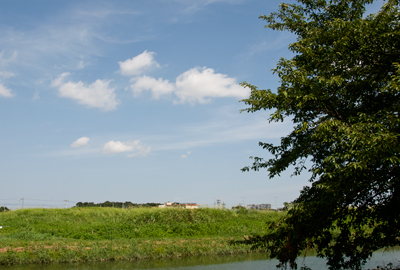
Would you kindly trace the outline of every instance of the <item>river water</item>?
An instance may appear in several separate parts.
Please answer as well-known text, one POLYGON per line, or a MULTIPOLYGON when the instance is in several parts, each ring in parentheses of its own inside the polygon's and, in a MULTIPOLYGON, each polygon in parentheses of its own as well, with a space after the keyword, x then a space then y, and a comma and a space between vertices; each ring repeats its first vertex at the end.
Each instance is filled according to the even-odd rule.
MULTIPOLYGON (((131 262, 120 261, 97 263, 75 264, 32 265, 26 266, 18 266, 2 267, 1 270, 135 270, 139 269, 154 270, 244 270, 259 270, 263 269, 270 270, 275 270, 278 261, 269 259, 265 254, 243 254, 241 255, 217 256, 210 256, 194 257, 175 259, 149 260, 143 260, 131 262)), ((384 266, 392 262, 395 266, 400 265, 400 249, 393 249, 385 252, 376 252, 371 259, 365 266, 364 269, 375 269, 379 266, 384 266)), ((328 269, 325 260, 312 256, 298 259, 298 270, 302 266, 306 266, 313 270, 324 270, 328 269)))

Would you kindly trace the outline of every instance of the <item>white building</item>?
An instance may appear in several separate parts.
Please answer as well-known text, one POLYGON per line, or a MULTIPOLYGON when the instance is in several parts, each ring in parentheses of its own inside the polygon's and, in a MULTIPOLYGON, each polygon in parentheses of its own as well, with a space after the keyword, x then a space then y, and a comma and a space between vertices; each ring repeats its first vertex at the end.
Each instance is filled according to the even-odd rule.
POLYGON ((246 206, 247 209, 251 209, 262 210, 271 209, 271 204, 250 204, 246 206))
POLYGON ((198 208, 198 204, 196 203, 176 203, 166 202, 162 205, 159 205, 159 208, 163 208, 176 207, 182 207, 188 209, 196 209, 198 208))

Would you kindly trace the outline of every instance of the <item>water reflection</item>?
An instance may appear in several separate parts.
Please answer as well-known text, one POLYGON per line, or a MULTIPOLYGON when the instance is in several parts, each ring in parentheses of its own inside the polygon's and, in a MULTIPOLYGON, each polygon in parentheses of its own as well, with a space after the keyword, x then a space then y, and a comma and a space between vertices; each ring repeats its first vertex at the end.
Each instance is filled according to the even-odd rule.
MULTIPOLYGON (((209 256, 154 260, 143 260, 130 262, 120 261, 97 263, 75 264, 32 265, 28 266, 21 266, 3 267, 2 270, 92 270, 132 270, 136 269, 173 270, 237 270, 247 269, 245 270, 276 269, 278 261, 269 259, 266 254, 243 254, 241 255, 217 256, 209 256)), ((384 266, 391 262, 395 265, 400 265, 400 249, 392 249, 385 252, 376 252, 372 258, 363 269, 376 269, 377 266, 384 266)), ((325 260, 312 256, 298 259, 299 270, 303 265, 315 270, 323 270, 327 269, 325 260)))

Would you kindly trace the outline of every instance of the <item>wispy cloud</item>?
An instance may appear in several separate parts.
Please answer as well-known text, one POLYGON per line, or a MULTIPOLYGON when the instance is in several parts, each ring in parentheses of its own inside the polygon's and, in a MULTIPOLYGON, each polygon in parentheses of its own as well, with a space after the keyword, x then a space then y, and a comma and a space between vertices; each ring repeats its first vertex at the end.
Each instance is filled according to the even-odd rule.
MULTIPOLYGON (((163 128, 160 132, 155 131, 151 132, 137 132, 114 134, 111 136, 119 138, 118 140, 108 140, 97 136, 96 140, 90 146, 82 147, 77 147, 73 150, 64 150, 53 153, 52 155, 61 156, 97 157, 102 153, 103 155, 120 154, 125 153, 129 157, 142 157, 146 156, 150 153, 158 153, 166 151, 173 151, 184 152, 184 154, 179 154, 181 158, 188 158, 191 153, 195 149, 207 148, 217 146, 230 145, 236 145, 246 141, 250 141, 254 142, 255 148, 258 141, 269 141, 278 139, 290 132, 292 128, 292 124, 290 121, 269 123, 265 113, 261 114, 239 114, 238 110, 236 106, 227 106, 219 109, 213 113, 214 118, 200 122, 195 122, 189 125, 176 126, 172 129, 163 128), (133 137, 136 138, 146 138, 146 144, 140 140, 128 140, 133 137)), ((77 146, 84 144, 84 139, 81 138, 72 143, 77 146)))
POLYGON ((227 124, 225 125, 217 123, 209 125, 201 125, 194 127, 183 128, 180 135, 162 136, 164 137, 155 138, 153 145, 153 151, 190 149, 208 147, 215 145, 220 145, 238 143, 245 141, 253 140, 256 142, 260 140, 275 139, 282 137, 282 135, 286 134, 291 125, 282 123, 275 123, 268 125, 268 123, 256 123, 252 122, 238 126, 227 124))
POLYGON ((0 77, 1 76, 5 78, 9 78, 15 76, 15 74, 11 72, 5 71, 1 71, 0 73, 0 77))
POLYGON ((237 110, 233 112, 231 107, 226 107, 215 113, 216 117, 210 120, 202 122, 175 128, 173 133, 165 133, 158 135, 155 134, 146 136, 147 141, 152 144, 152 150, 155 152, 159 151, 180 150, 185 150, 197 148, 205 148, 217 145, 237 144, 246 141, 254 141, 254 142, 279 139, 290 132, 292 128, 292 124, 290 120, 283 122, 273 122, 269 123, 265 113, 256 115, 252 114, 239 114, 237 110))
POLYGON ((11 90, 12 89, 10 89, 5 86, 0 82, 0 96, 8 98, 13 97, 14 95, 11 90))
MULTIPOLYGON (((10 63, 14 61, 17 56, 17 54, 15 51, 10 55, 5 56, 5 52, 3 49, 0 53, 0 68, 5 69, 10 63)), ((4 97, 9 98, 15 96, 11 89, 10 89, 6 86, 4 84, 1 80, 0 82, 0 97, 4 97)), ((16 75, 14 73, 6 70, 2 70, 4 71, 0 71, 0 76, 6 79, 11 78, 9 77, 13 77, 16 75)))
POLYGON ((32 100, 40 100, 40 96, 38 91, 36 90, 33 95, 32 100))
POLYGON ((237 4, 242 2, 245 0, 198 0, 194 1, 190 0, 173 0, 176 2, 184 6, 185 7, 184 11, 187 12, 195 12, 201 9, 206 6, 210 5, 211 4, 225 2, 223 3, 233 4, 237 4))
MULTIPOLYGON (((38 67, 45 69, 51 68, 52 64, 62 62, 66 65, 73 67, 80 59, 84 55, 88 57, 95 55, 97 57, 100 53, 99 48, 94 44, 95 32, 92 25, 88 24, 73 23, 69 24, 55 20, 52 24, 39 24, 34 28, 24 32, 11 28, 0 31, 2 38, 0 44, 7 48, 13 48, 14 52, 7 59, 4 55, 7 53, 0 54, 0 61, 8 63, 12 61, 15 66, 20 67, 38 67)), ((9 50, 6 51, 10 54, 9 50)))
POLYGON ((28 28, 22 30, 21 28, 2 26, 0 29, 1 40, 0 45, 3 49, 0 53, 0 66, 10 65, 21 74, 29 70, 30 76, 37 80, 39 76, 54 76, 54 73, 61 68, 68 70, 74 70, 86 67, 99 57, 105 56, 109 49, 108 43, 118 42, 121 43, 141 41, 148 38, 148 33, 135 32, 135 35, 122 35, 114 34, 115 29, 124 28, 117 26, 124 25, 125 21, 120 21, 120 15, 123 14, 130 17, 129 23, 132 23, 132 19, 139 13, 122 8, 119 10, 107 5, 107 3, 99 1, 98 5, 85 9, 90 11, 83 12, 80 6, 86 4, 72 5, 67 5, 68 7, 60 12, 50 13, 42 18, 35 18, 28 28))
POLYGON ((295 41, 296 36, 294 34, 285 32, 280 32, 279 35, 275 36, 274 35, 274 39, 270 39, 266 41, 263 41, 259 43, 253 44, 248 48, 246 52, 241 55, 244 58, 254 57, 261 54, 267 52, 271 52, 269 53, 275 52, 279 50, 283 50, 286 54, 287 52, 287 47, 282 47, 282 44, 290 44, 290 43, 295 41))
POLYGON ((78 61, 80 62, 76 65, 77 69, 83 69, 86 65, 82 59, 81 61, 78 61))
MULTIPOLYGON (((18 54, 17 51, 14 50, 10 55, 10 53, 8 54, 4 51, 6 50, 2 50, 0 53, 0 66, 5 66, 7 65, 16 59, 18 54)), ((6 72, 2 74, 7 74, 7 72, 6 72)), ((4 77, 7 77, 3 75, 1 75, 4 77)), ((3 38, 5 38, 4 36, 3 38)))
POLYGON ((142 12, 137 10, 129 10, 121 8, 118 8, 113 5, 106 5, 108 6, 97 7, 97 9, 82 9, 82 8, 75 10, 75 13, 81 17, 86 18, 97 18, 102 19, 106 18, 110 16, 131 15, 133 15, 133 16, 142 14, 142 12))
POLYGON ((189 156, 191 152, 189 151, 185 154, 181 155, 181 158, 188 158, 188 156, 189 156))

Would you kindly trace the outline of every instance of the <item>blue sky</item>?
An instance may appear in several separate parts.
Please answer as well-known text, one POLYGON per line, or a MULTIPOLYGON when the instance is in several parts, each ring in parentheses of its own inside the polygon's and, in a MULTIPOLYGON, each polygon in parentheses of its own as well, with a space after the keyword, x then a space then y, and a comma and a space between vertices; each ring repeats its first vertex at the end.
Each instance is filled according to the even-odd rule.
MULTIPOLYGON (((67 199, 70 206, 79 201, 131 201, 136 203, 178 201, 212 205, 215 198, 220 198, 230 207, 239 203, 270 203, 278 206, 297 197, 301 188, 307 184, 308 175, 290 178, 290 171, 270 181, 265 171, 242 173, 239 169, 252 163, 248 156, 269 156, 257 146, 259 141, 279 142, 279 138, 291 130, 291 122, 268 124, 268 111, 251 114, 238 112, 246 106, 238 101, 249 96, 248 90, 238 86, 240 82, 247 81, 260 87, 274 89, 278 86, 278 78, 271 73, 280 57, 291 57, 286 46, 295 39, 290 33, 264 29, 264 22, 257 17, 277 10, 280 1, 240 0, 61 1, 3 1, 0 19, 0 205, 20 206, 19 199, 26 198, 25 205, 63 205, 67 199)), ((374 13, 381 4, 380 0, 369 8, 374 13)))

